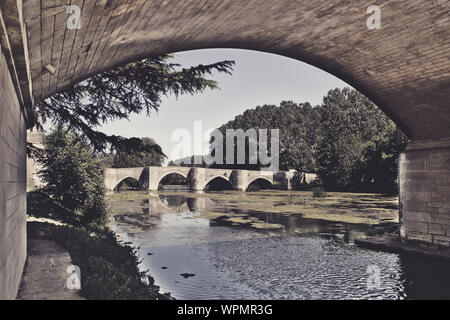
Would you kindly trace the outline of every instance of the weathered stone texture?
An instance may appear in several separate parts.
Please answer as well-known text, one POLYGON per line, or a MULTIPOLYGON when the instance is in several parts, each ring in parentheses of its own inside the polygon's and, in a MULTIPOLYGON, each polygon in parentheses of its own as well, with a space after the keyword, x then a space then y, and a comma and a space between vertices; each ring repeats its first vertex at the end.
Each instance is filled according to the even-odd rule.
POLYGON ((400 203, 402 222, 402 237, 407 240, 416 240, 428 242, 435 244, 448 246, 450 243, 450 139, 441 139, 430 141, 419 141, 411 143, 406 150, 401 156, 400 169, 400 203))
POLYGON ((0 167, 0 299, 14 299, 17 293, 26 257, 26 138, 26 126, 16 93, 3 52, 0 49, 0 167))
POLYGON ((206 48, 239 48, 275 53, 303 61, 332 73, 366 94, 389 115, 414 139, 424 139, 450 137, 448 103, 450 96, 450 60, 450 0, 425 0, 411 1, 387 0, 381 2, 381 30, 368 30, 366 9, 372 4, 364 0, 286 0, 282 1, 240 0, 171 1, 117 0, 23 0, 29 52, 33 94, 36 102, 87 77, 115 66, 143 58, 173 52, 206 48), (70 3, 81 8, 81 29, 69 30, 67 8, 70 3), (47 63, 57 68, 53 76, 43 69, 47 63))

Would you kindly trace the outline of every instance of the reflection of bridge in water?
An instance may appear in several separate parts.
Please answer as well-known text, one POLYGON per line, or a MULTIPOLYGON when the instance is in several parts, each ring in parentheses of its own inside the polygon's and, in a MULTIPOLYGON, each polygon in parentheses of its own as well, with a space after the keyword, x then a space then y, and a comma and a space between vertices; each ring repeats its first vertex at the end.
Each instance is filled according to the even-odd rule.
MULTIPOLYGON (((209 220, 211 225, 220 226, 225 226, 238 225, 235 221, 228 220, 228 218, 238 217, 242 218, 240 225, 248 228, 252 228, 251 223, 257 220, 274 226, 274 228, 267 226, 259 231, 270 232, 296 234, 302 235, 311 234, 320 234, 324 237, 343 239, 347 242, 351 242, 359 238, 365 238, 373 227, 368 225, 347 223, 317 219, 304 218, 302 214, 283 214, 260 210, 250 210, 242 208, 234 208, 231 210, 221 201, 217 201, 206 194, 197 194, 192 196, 184 194, 160 194, 151 192, 144 205, 132 209, 128 208, 127 212, 132 214, 125 219, 118 216, 116 219, 124 223, 134 223, 142 225, 150 225, 154 224, 153 218, 160 219, 163 214, 187 214, 186 218, 190 214, 194 214, 194 217, 198 217, 209 220), (210 217, 207 215, 213 213, 210 217)), ((391 233, 397 228, 396 223, 387 224, 383 227, 391 233)), ((140 231, 147 232, 146 227, 140 231)), ((273 207, 276 201, 268 207, 273 207)), ((251 194, 245 196, 252 197, 251 194)))
POLYGON ((187 180, 191 190, 196 191, 203 191, 210 182, 216 179, 222 179, 228 182, 234 190, 246 191, 249 185, 254 182, 261 179, 273 184, 278 184, 287 190, 291 190, 294 181, 301 183, 304 182, 310 182, 315 179, 315 175, 306 173, 287 171, 270 172, 233 169, 217 169, 203 168, 181 167, 140 167, 138 168, 109 168, 104 170, 105 185, 108 190, 114 190, 124 179, 133 178, 140 182, 147 190, 156 191, 162 179, 171 174, 176 174, 181 176, 187 180))

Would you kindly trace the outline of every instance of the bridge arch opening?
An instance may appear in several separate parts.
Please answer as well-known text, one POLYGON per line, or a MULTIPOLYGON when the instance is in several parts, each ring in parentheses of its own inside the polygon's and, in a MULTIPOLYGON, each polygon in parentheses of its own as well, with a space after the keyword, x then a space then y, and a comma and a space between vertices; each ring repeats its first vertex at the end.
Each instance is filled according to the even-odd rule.
POLYGON ((204 191, 216 191, 233 190, 233 187, 229 180, 228 181, 225 177, 219 176, 218 176, 211 178, 206 184, 204 189, 206 190, 204 191))
POLYGON ((248 185, 246 191, 249 192, 272 189, 273 188, 273 184, 269 179, 263 178, 258 178, 254 180, 248 185))
POLYGON ((139 180, 134 177, 128 176, 130 177, 126 177, 119 181, 114 189, 114 191, 119 192, 127 191, 131 191, 144 190, 144 186, 139 180))
POLYGON ((158 184, 158 190, 185 190, 189 189, 189 182, 186 176, 178 172, 170 172, 163 175, 158 184))

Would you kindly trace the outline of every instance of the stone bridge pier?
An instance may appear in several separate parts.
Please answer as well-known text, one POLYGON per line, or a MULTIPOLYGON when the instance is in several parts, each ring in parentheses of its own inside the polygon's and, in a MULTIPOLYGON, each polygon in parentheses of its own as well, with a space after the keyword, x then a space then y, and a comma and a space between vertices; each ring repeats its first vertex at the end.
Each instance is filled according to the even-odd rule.
POLYGON ((450 247, 450 139, 436 139, 434 140, 413 141, 400 156, 400 207, 401 237, 405 240, 420 241, 450 247))

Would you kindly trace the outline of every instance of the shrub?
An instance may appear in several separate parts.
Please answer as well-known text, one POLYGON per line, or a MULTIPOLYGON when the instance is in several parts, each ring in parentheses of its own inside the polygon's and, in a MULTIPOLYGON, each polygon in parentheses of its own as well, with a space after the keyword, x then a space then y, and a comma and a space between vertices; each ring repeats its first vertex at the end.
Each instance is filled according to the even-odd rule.
MULTIPOLYGON (((75 135, 62 128, 56 128, 43 138, 43 150, 38 156, 38 161, 43 164, 43 168, 39 173, 46 185, 41 192, 48 195, 54 202, 67 209, 59 213, 59 215, 68 214, 80 215, 81 221, 86 224, 95 223, 103 224, 106 220, 106 210, 105 191, 101 164, 95 155, 91 147, 84 141, 75 135)), ((71 217, 64 217, 71 220, 71 217)))
POLYGON ((39 218, 47 218, 56 220, 75 225, 79 223, 80 216, 76 215, 73 211, 64 207, 56 201, 42 189, 37 189, 27 193, 27 213, 32 216, 39 218))

